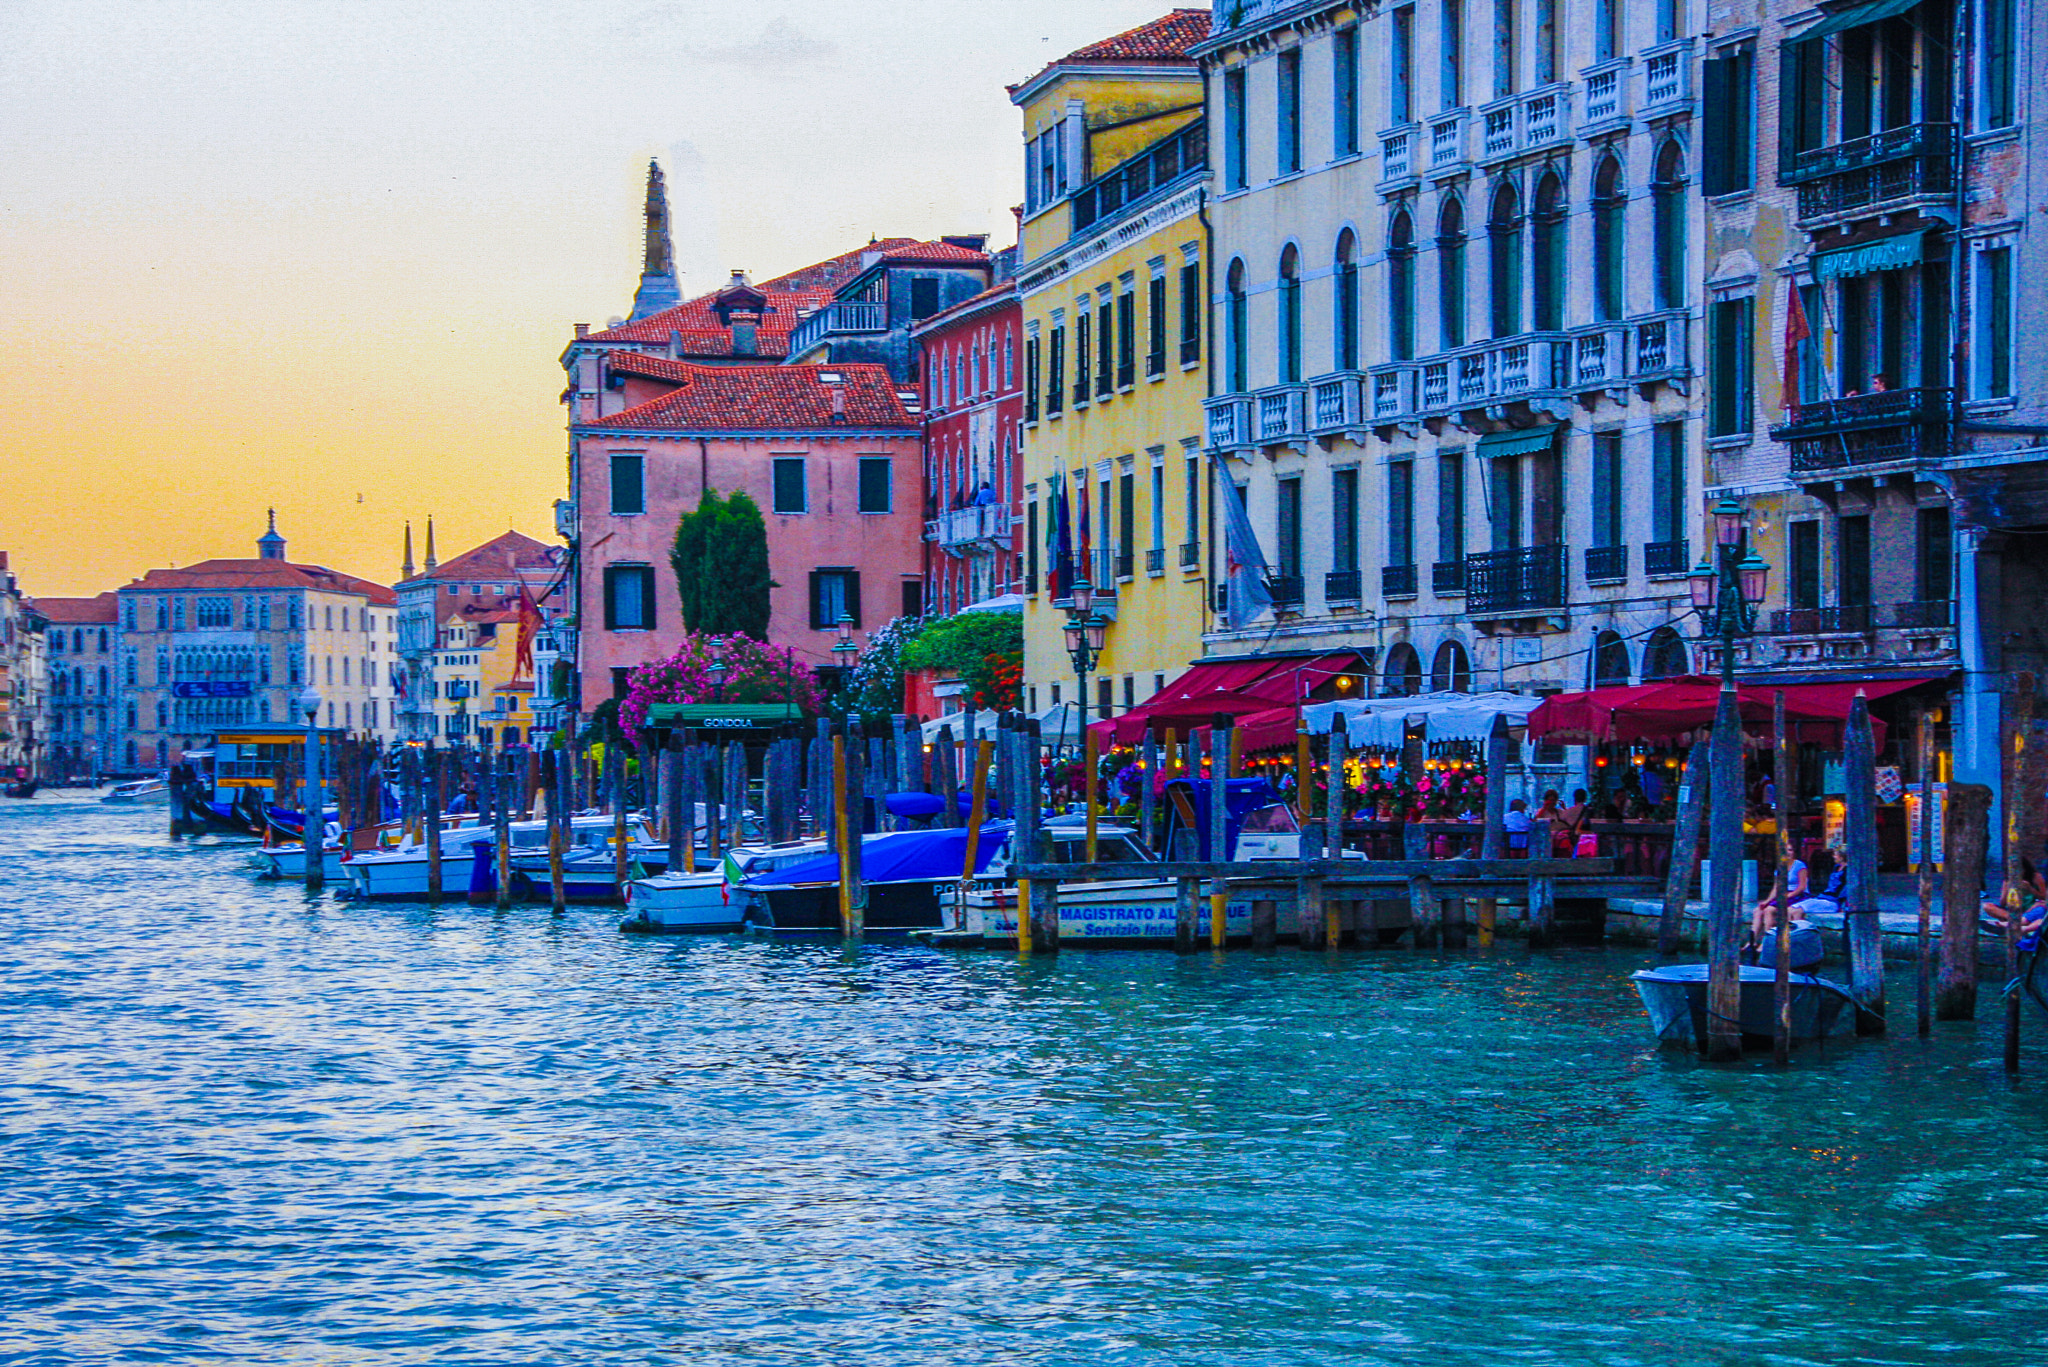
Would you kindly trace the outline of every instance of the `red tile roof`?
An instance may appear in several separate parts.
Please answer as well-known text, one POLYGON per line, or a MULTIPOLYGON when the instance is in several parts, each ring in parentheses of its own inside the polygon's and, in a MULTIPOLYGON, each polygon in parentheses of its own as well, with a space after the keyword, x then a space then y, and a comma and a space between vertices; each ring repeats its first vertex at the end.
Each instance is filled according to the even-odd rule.
MULTIPOLYGON (((764 315, 757 336, 757 353, 766 357, 786 355, 788 334, 796 326, 800 315, 829 303, 834 290, 866 269, 866 254, 918 246, 916 238, 894 237, 880 240, 752 286, 767 298, 767 307, 775 311, 764 315)), ((699 355, 730 355, 730 335, 710 306, 730 285, 725 283, 720 288, 650 316, 590 334, 586 341, 668 344, 672 332, 682 331, 687 352, 699 355)))
POLYGON ((1117 65, 1159 63, 1192 65, 1191 49, 1210 36, 1212 17, 1210 9, 1175 9, 1163 17, 1083 47, 1047 65, 1031 78, 1008 88, 1013 92, 1033 83, 1047 72, 1062 66, 1089 64, 1117 65))
POLYGON ((687 383, 702 368, 688 362, 673 360, 665 356, 627 351, 610 351, 605 354, 606 365, 612 373, 631 375, 678 384, 687 383))
POLYGON ((123 588, 140 591, 181 591, 200 590, 243 591, 259 589, 299 589, 364 595, 371 605, 395 606, 396 596, 391 588, 323 567, 260 559, 218 559, 199 562, 189 567, 152 570, 123 588))
POLYGON ((912 330, 912 336, 924 336, 982 311, 992 304, 1015 301, 1018 282, 1013 278, 1004 281, 962 301, 919 323, 912 330))
POLYGON ((109 590, 91 598, 60 598, 38 597, 33 600, 34 607, 53 624, 70 625, 111 624, 118 620, 118 596, 109 590))
POLYGON ((904 406, 885 367, 869 364, 769 366, 682 366, 686 373, 676 391, 583 426, 650 430, 731 429, 753 430, 822 429, 837 426, 856 428, 914 428, 915 422, 904 406), (834 422, 834 391, 843 395, 843 422, 834 422), (841 377, 838 384, 828 384, 820 378, 831 373, 841 377))
POLYGON ((415 579, 488 581, 515 578, 519 570, 553 570, 556 566, 556 549, 516 531, 509 530, 478 546, 440 563, 432 570, 421 573, 415 579))
POLYGON ((884 250, 881 254, 884 259, 895 261, 910 261, 942 263, 985 264, 989 258, 987 252, 940 240, 935 240, 884 250))

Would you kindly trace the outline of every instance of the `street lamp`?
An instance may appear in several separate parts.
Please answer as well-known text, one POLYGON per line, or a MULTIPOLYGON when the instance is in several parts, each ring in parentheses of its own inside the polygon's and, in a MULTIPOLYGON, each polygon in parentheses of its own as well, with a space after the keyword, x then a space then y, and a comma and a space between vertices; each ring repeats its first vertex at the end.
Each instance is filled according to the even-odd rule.
POLYGON ((714 692, 714 703, 722 703, 722 688, 730 668, 726 658, 729 646, 728 638, 714 636, 710 638, 709 645, 712 660, 706 671, 712 681, 714 692))
POLYGON ((302 846, 304 858, 304 883, 309 891, 320 891, 324 885, 324 804, 318 724, 318 718, 323 700, 317 689, 309 684, 296 702, 307 721, 304 797, 302 801, 302 846))
POLYGON ((854 622, 849 613, 843 610, 835 623, 838 641, 831 649, 840 668, 850 673, 859 648, 852 640, 854 622))
POLYGON ((1702 622, 1702 638, 1719 637, 1721 686, 1709 755, 1711 880, 1708 888, 1709 932, 1708 1038, 1703 1043, 1710 1059, 1739 1058, 1740 963, 1738 953, 1740 874, 1743 849, 1742 820, 1743 765, 1741 724, 1734 678, 1735 640, 1756 631, 1758 610, 1766 595, 1770 567, 1748 544, 1745 510, 1735 498, 1725 496, 1712 507, 1714 546, 1689 577, 1690 599, 1702 622))

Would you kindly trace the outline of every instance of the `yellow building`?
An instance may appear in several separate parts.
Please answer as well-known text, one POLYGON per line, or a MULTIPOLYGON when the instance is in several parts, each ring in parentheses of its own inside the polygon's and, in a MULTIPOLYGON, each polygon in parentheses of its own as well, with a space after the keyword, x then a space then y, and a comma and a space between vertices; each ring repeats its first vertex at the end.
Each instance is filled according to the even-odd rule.
POLYGON ((430 734, 450 742, 473 744, 484 738, 496 744, 523 742, 531 725, 531 677, 525 672, 515 681, 518 614, 510 610, 471 606, 449 614, 440 624, 432 657, 430 734))
POLYGON ((1145 700, 1202 653, 1210 564, 1202 426, 1206 377, 1202 327, 1209 288, 1201 212, 1207 176, 1201 76, 1188 51, 1209 34, 1210 11, 1185 9, 1064 56, 1009 92, 1023 115, 1028 174, 1017 272, 1026 341, 1023 464, 1026 527, 1025 700, 1032 712, 1075 700, 1077 682, 1064 640, 1064 599, 1056 603, 1052 539, 1058 494, 1066 494, 1074 551, 1090 550, 1084 570, 1111 625, 1086 701, 1103 718, 1145 700))

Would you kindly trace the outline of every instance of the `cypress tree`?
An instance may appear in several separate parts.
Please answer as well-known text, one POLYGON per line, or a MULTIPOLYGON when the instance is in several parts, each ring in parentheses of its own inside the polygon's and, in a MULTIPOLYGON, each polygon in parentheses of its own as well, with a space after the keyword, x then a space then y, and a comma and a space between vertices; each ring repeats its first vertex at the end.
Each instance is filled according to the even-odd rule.
POLYGON ((743 491, 722 499, 715 491, 707 491, 696 509, 680 518, 670 559, 678 589, 685 627, 692 632, 720 635, 743 634, 763 641, 767 640, 771 590, 779 586, 770 578, 765 523, 758 505, 743 491))

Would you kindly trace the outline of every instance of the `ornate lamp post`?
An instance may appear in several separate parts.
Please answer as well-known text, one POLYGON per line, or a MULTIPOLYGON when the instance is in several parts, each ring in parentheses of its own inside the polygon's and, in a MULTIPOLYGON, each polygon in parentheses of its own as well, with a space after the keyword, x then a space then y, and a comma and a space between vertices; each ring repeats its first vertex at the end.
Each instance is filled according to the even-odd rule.
POLYGON ((831 648, 837 662, 842 669, 850 672, 859 648, 852 640, 854 623, 849 613, 842 611, 835 624, 838 640, 831 648))
POLYGON ((310 684, 296 701, 307 720, 304 796, 302 800, 302 843, 304 854, 304 881, 307 890, 316 892, 324 888, 324 798, 322 781, 318 717, 323 701, 321 694, 310 684))
POLYGON ((1689 578, 1692 604, 1702 620, 1702 639, 1718 636, 1721 656, 1721 686, 1710 752, 1710 852, 1712 863, 1708 893, 1709 968, 1707 1057, 1733 1060, 1741 1055, 1740 1017, 1739 902, 1742 856, 1743 778, 1742 740, 1733 664, 1736 638, 1754 633, 1758 608, 1765 597, 1770 566, 1748 546, 1745 510, 1737 500, 1726 496, 1713 507, 1714 547, 1689 578))
POLYGON ((722 695, 723 685, 730 669, 727 659, 729 644, 728 638, 715 636, 710 639, 709 646, 712 660, 706 671, 712 682, 714 693, 713 703, 722 703, 722 695))
POLYGON ((1093 587, 1084 569, 1072 584, 1067 623, 1064 628, 1065 644, 1076 671, 1078 691, 1077 698, 1081 722, 1085 727, 1089 707, 1087 689, 1088 676, 1098 662, 1105 643, 1107 619, 1093 611, 1093 587))

